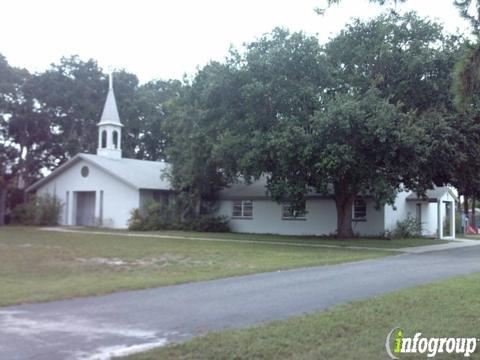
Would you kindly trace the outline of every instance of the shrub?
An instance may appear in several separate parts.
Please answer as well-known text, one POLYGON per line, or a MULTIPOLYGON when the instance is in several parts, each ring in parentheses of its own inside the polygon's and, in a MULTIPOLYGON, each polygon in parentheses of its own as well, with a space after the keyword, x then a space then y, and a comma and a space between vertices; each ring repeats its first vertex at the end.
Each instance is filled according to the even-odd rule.
POLYGON ((138 231, 171 230, 199 231, 206 232, 229 232, 228 221, 227 217, 213 216, 205 214, 192 218, 181 220, 177 210, 175 204, 168 205, 158 202, 151 202, 142 210, 138 209, 134 209, 129 220, 129 230, 138 231))
POLYGON ((47 226, 58 225, 58 221, 62 205, 61 201, 56 196, 48 194, 40 195, 32 198, 28 203, 19 205, 14 208, 12 212, 12 222, 25 225, 34 225, 47 226))
POLYGON ((140 213, 140 209, 133 209, 131 212, 131 216, 129 220, 128 225, 129 230, 136 231, 143 230, 143 219, 140 213))
POLYGON ((410 216, 405 219, 406 220, 398 221, 397 220, 396 227, 391 234, 390 234, 392 238, 412 238, 422 236, 422 224, 416 219, 410 216))
POLYGON ((11 222, 14 224, 35 225, 36 213, 36 209, 30 202, 26 204, 20 204, 16 206, 12 209, 11 218, 11 222))
POLYGON ((228 232, 230 231, 228 223, 228 218, 224 216, 216 216, 202 215, 197 218, 183 224, 188 228, 184 230, 198 231, 203 232, 228 232))

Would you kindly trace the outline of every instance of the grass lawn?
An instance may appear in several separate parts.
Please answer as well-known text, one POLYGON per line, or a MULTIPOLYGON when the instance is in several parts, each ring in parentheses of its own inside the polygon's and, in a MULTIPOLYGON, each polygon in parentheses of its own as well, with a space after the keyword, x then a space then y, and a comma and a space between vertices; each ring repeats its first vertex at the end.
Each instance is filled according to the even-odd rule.
MULTIPOLYGON (((135 236, 95 235, 84 233, 63 233, 32 228, 12 227, 2 227, 0 233, 0 306, 39 301, 43 301, 109 293, 122 290, 138 289, 283 269, 348 262, 380 257, 393 254, 385 251, 357 250, 264 244, 218 242, 212 241, 195 241, 179 239, 139 237, 135 236)), ((238 238, 252 238, 248 236, 229 234, 216 235, 238 238)), ((298 242, 312 240, 304 238, 284 238, 298 242)), ((204 237, 211 234, 189 234, 204 237)), ((271 236, 264 239, 278 239, 271 236)))
MULTIPOLYGON (((405 331, 405 336, 412 337, 417 332, 421 332, 423 337, 470 337, 480 338, 480 329, 478 325, 480 320, 480 273, 427 285, 385 295, 369 300, 334 307, 326 311, 282 321, 276 321, 248 329, 211 333, 179 345, 172 345, 145 353, 128 356, 127 360, 182 359, 238 359, 330 359, 388 359, 385 349, 385 340, 387 335, 394 327, 399 326, 405 331)), ((464 355, 446 354, 438 354, 435 358, 446 359, 461 359, 464 355)), ((417 358, 426 359, 428 355, 413 357, 409 354, 400 354, 399 358, 405 359, 417 358)), ((469 357, 472 359, 480 359, 480 342, 476 352, 469 357)))
POLYGON ((326 237, 314 236, 292 236, 269 234, 222 233, 187 232, 181 231, 163 231, 141 232, 134 232, 123 230, 101 229, 89 229, 85 228, 75 230, 87 232, 91 231, 100 232, 113 232, 123 234, 123 233, 144 235, 147 234, 166 236, 200 238, 225 239, 240 240, 270 242, 284 242, 288 243, 293 242, 303 244, 320 244, 340 246, 349 246, 368 247, 394 249, 421 246, 428 245, 445 244, 450 241, 426 238, 396 239, 366 238, 344 239, 338 239, 326 237))

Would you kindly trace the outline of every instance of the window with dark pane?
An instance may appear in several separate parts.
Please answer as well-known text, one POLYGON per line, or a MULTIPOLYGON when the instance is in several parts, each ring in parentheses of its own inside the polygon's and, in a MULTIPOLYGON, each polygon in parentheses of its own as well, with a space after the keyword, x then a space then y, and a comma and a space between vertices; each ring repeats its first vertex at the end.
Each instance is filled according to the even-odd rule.
POLYGON ((306 204, 304 201, 301 209, 295 209, 291 204, 285 203, 287 204, 282 204, 282 219, 286 220, 295 219, 301 220, 306 219, 306 204))
POLYGON ((232 202, 232 217, 237 218, 252 218, 253 216, 253 201, 249 200, 236 200, 232 202))
POLYGON ((366 202, 363 198, 358 198, 354 200, 353 219, 354 220, 366 220, 367 211, 367 207, 366 202))

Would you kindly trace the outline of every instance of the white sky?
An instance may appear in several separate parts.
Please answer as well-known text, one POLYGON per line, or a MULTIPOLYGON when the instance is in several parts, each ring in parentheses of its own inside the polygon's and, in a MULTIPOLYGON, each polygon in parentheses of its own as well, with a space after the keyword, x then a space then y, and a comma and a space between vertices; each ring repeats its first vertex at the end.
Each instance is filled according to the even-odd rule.
MULTIPOLYGON (((78 55, 83 59, 95 58, 104 69, 123 68, 134 73, 144 82, 157 78, 181 78, 184 73, 193 74, 198 66, 203 66, 210 60, 221 60, 228 54, 229 45, 240 46, 257 38, 277 26, 282 26, 294 31, 302 30, 309 34, 317 34, 322 43, 337 32, 353 17, 369 18, 379 14, 386 9, 370 4, 365 0, 343 0, 342 4, 329 9, 323 18, 314 12, 314 7, 324 7, 325 0, 106 0, 2 0, 0 4, 0 51, 12 65, 26 68, 32 71, 44 71, 52 62, 58 62, 61 56, 78 55)), ((458 15, 452 4, 453 0, 409 0, 407 4, 398 6, 398 11, 417 10, 419 14, 440 20, 449 32, 467 31, 467 25, 458 15)))

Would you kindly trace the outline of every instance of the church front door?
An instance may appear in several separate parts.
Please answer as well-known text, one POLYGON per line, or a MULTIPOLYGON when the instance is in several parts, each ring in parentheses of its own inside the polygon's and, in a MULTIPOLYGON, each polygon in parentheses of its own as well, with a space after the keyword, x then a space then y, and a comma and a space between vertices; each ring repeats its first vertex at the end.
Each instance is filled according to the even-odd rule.
POLYGON ((81 191, 79 192, 75 192, 76 198, 76 226, 95 226, 95 198, 96 196, 95 191, 81 191))

